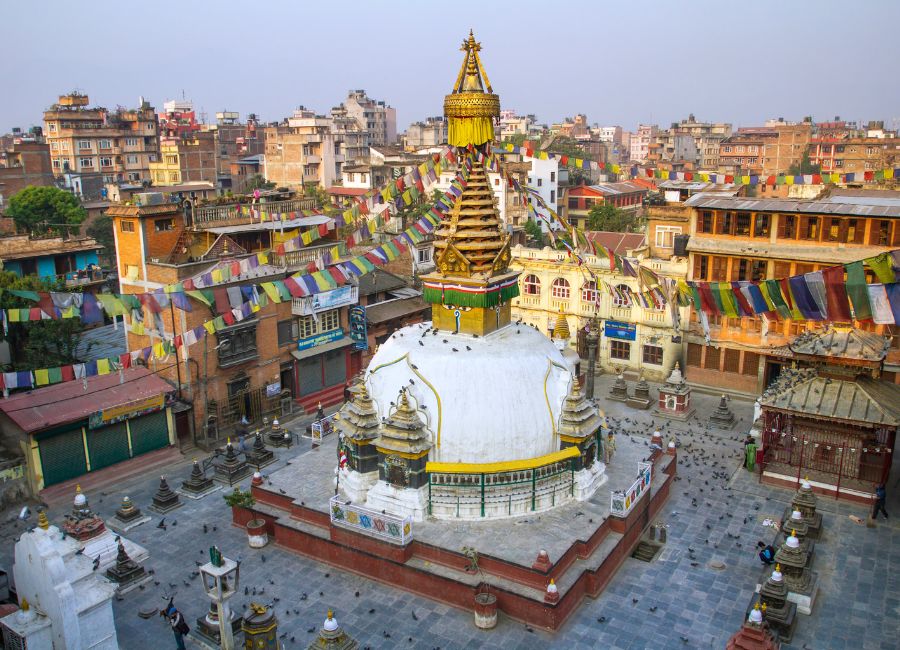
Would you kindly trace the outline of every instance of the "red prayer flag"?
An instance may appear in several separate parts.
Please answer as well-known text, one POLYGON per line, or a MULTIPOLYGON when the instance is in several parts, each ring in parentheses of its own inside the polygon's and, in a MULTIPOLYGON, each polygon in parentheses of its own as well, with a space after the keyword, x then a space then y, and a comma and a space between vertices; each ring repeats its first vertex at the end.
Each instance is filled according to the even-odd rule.
POLYGON ((777 181, 776 177, 773 175, 771 175, 766 178, 766 184, 771 186, 775 186, 777 181))
POLYGON ((684 175, 684 180, 687 181, 692 181, 693 179, 693 173, 691 172, 685 172, 684 175))
POLYGON ((821 184, 822 182, 822 176, 819 174, 813 174, 813 184, 821 184))
MULTIPOLYGON (((131 367, 131 357, 130 353, 124 353, 119 356, 119 362, 123 369, 127 369, 131 367)), ((66 381, 65 372, 66 366, 63 366, 62 369, 63 380, 66 381)), ((73 380, 74 378, 74 372, 73 374, 73 380)), ((70 368, 72 366, 67 366, 70 368)))
POLYGON ((851 317, 844 277, 844 267, 842 265, 827 268, 822 271, 826 289, 827 307, 829 320, 834 321, 851 321, 851 317))
POLYGON ((560 158, 560 164, 564 165, 565 167, 568 163, 569 158, 568 155, 562 155, 560 158))
POLYGON ((734 182, 734 176, 732 175, 725 175, 725 182, 726 184, 730 184, 734 182))
POLYGON ((874 179, 874 171, 865 171, 864 174, 864 180, 867 181, 873 181, 874 179))
MULTIPOLYGON (((72 365, 65 365, 61 367, 61 375, 63 381, 74 381, 75 377, 74 368, 72 365)), ((126 354, 122 356, 129 357, 129 364, 130 362, 130 355, 126 354)))

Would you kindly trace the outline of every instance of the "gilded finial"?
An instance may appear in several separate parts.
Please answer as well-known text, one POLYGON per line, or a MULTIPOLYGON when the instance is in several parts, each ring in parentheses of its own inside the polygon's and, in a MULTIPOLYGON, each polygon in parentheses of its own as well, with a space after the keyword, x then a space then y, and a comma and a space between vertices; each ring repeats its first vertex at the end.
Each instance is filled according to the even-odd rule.
POLYGON ((48 530, 49 526, 49 522, 46 514, 44 510, 40 510, 38 517, 38 526, 44 530, 48 530))
POLYGON ((23 597, 21 601, 20 608, 23 612, 26 612, 30 610, 30 605, 28 601, 27 602, 27 598, 23 597))
POLYGON ((76 495, 82 493, 82 491, 80 487, 80 484, 76 484, 76 495))
POLYGON ((775 571, 780 573, 781 572, 780 563, 777 563, 775 569, 775 571))
POLYGON ((791 534, 792 537, 796 537, 796 529, 792 529, 791 534))
POLYGON ((328 620, 332 620, 333 618, 333 611, 329 608, 327 612, 327 618, 328 620))

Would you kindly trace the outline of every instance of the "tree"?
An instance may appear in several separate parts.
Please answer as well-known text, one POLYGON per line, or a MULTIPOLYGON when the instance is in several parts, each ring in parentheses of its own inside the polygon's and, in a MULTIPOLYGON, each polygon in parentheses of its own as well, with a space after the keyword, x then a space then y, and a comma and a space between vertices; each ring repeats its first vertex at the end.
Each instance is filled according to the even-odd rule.
POLYGON ((799 165, 794 164, 789 167, 787 173, 791 175, 816 174, 821 173, 821 165, 816 165, 812 164, 807 150, 803 154, 799 165))
POLYGON ((16 226, 22 230, 30 232, 38 231, 42 234, 47 232, 60 233, 68 230, 79 231, 78 225, 87 217, 86 210, 81 206, 78 199, 72 194, 54 187, 46 186, 39 187, 29 186, 14 195, 10 198, 6 214, 14 219, 16 226), (73 227, 65 228, 66 224, 73 227))
POLYGON ((527 134, 519 133, 513 133, 513 134, 504 140, 503 140, 502 144, 511 144, 518 147, 523 146, 524 143, 528 138, 527 134))
POLYGON ((524 225, 524 230, 528 238, 535 241, 540 246, 543 240, 543 232, 541 226, 534 219, 527 219, 524 225))
MULTIPOLYGON (((46 368, 80 362, 75 352, 84 328, 80 318, 71 319, 45 320, 23 323, 10 323, 8 333, 2 337, 9 342, 14 369, 46 368)), ((63 282, 35 276, 21 277, 12 272, 0 271, 0 288, 7 290, 15 290, 39 292, 60 291, 67 290, 63 282)), ((34 301, 4 291, 0 302, 3 308, 30 308, 35 306, 34 301)))
POLYGON ((307 198, 314 198, 316 201, 316 207, 323 210, 331 207, 330 200, 326 190, 316 183, 306 183, 304 186, 304 196, 307 198))
POLYGON ((94 220, 86 229, 86 234, 94 239, 104 247, 104 256, 109 262, 109 267, 115 266, 116 254, 115 241, 112 218, 104 214, 94 220))
POLYGON ((588 213, 588 225, 590 230, 597 231, 622 232, 633 232, 637 224, 634 216, 614 206, 607 204, 594 205, 588 213))
POLYGON ((244 185, 244 192, 250 193, 257 189, 264 190, 272 189, 275 187, 275 183, 269 182, 260 174, 256 174, 249 177, 244 185))

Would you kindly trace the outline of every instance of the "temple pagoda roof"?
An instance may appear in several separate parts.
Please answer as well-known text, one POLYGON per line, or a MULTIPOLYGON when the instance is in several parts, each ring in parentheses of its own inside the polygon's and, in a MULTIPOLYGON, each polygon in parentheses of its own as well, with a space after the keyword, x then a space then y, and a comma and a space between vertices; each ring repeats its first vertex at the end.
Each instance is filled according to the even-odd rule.
POLYGON ((832 358, 849 359, 858 361, 879 362, 885 359, 890 346, 889 339, 881 335, 853 328, 829 327, 825 329, 802 333, 789 343, 788 347, 794 354, 832 358))

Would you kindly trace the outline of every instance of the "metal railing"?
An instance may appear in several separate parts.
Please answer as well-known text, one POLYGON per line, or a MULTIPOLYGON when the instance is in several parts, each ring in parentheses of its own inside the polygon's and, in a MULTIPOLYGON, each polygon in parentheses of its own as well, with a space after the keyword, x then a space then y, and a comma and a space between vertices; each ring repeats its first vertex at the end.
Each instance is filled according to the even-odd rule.
POLYGON ((405 546, 413 539, 412 516, 400 517, 382 513, 375 510, 349 503, 337 495, 329 500, 331 524, 345 528, 398 545, 405 546))
POLYGON ((193 225, 198 228, 218 227, 230 225, 240 225, 261 222, 260 210, 272 214, 281 214, 315 209, 316 203, 314 198, 300 198, 278 201, 266 201, 253 203, 220 205, 197 207, 193 209, 193 225), (244 214, 242 209, 246 207, 251 209, 249 214, 244 214))
POLYGON ((636 504, 647 491, 648 493, 652 479, 652 463, 642 462, 639 465, 639 474, 637 478, 627 490, 623 491, 613 491, 610 496, 610 514, 617 517, 624 518, 631 512, 636 504))
POLYGON ((321 442, 324 436, 328 435, 334 431, 334 422, 336 418, 336 414, 332 414, 321 419, 314 421, 311 426, 311 439, 315 442, 321 442))
POLYGON ((269 263, 273 266, 284 268, 292 268, 306 265, 317 260, 324 252, 337 246, 339 250, 339 256, 343 258, 348 254, 345 241, 332 241, 327 244, 305 247, 299 250, 286 252, 282 255, 273 252, 269 254, 269 263))

